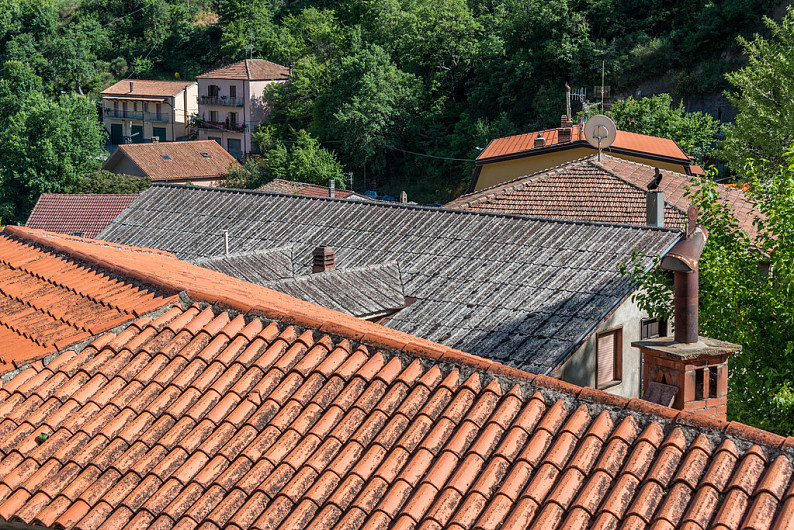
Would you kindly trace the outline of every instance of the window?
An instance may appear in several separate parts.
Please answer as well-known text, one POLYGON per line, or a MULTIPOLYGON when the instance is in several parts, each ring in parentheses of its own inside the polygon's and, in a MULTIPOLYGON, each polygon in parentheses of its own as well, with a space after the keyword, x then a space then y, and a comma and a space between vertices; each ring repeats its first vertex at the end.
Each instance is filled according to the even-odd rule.
POLYGON ((596 371, 596 384, 597 388, 602 389, 610 387, 620 383, 622 374, 622 327, 597 334, 596 371))
POLYGON ((230 98, 235 98, 236 96, 236 85, 231 85, 229 89, 229 92, 230 98))
POLYGON ((149 112, 148 103, 143 102, 143 111, 145 112, 149 112))
POLYGON ((137 102, 133 102, 133 112, 137 112, 137 102))
POLYGON ((229 112, 228 115, 229 125, 232 127, 236 127, 237 125, 238 120, 238 116, 236 112, 229 112))
POLYGON ((162 118, 162 108, 161 104, 156 104, 156 108, 155 106, 156 112, 156 118, 157 120, 161 120, 162 118))
POLYGON ((210 116, 209 121, 213 122, 217 122, 218 120, 218 112, 216 111, 210 111, 209 114, 210 116))
POLYGON ((127 103, 125 102, 122 103, 122 107, 123 117, 125 117, 125 119, 128 115, 127 107, 127 103))
POLYGON ((218 97, 220 91, 219 86, 215 85, 209 85, 208 88, 208 96, 211 97, 218 97))
POLYGON ((118 101, 114 101, 113 105, 114 109, 114 113, 113 111, 114 116, 118 117, 119 115, 119 105, 118 101))
POLYGON ((667 336, 667 320, 665 320, 646 318, 648 319, 642 319, 640 325, 641 326, 640 333, 640 340, 643 340, 667 336))

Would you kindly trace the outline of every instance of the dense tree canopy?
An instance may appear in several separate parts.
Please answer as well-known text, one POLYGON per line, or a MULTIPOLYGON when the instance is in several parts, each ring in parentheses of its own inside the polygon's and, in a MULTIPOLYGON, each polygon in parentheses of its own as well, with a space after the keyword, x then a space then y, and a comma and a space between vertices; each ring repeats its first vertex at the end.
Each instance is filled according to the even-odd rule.
POLYGON ((741 174, 747 159, 768 160, 772 168, 783 164, 783 154, 794 142, 794 52, 794 8, 788 6, 786 14, 778 24, 769 19, 765 20, 773 35, 768 40, 758 35, 751 40, 739 38, 749 59, 749 65, 727 76, 733 88, 728 94, 731 101, 739 111, 734 124, 727 126, 725 142, 721 154, 734 172, 741 174))

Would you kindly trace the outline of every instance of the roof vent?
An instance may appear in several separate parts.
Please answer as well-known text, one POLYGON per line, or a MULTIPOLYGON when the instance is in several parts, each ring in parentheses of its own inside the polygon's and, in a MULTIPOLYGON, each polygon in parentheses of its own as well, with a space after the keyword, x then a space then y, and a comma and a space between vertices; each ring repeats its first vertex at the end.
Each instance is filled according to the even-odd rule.
POLYGON ((164 154, 160 156, 166 161, 170 161, 171 159, 169 155, 164 154))
POLYGON ((333 247, 329 246, 319 246, 314 249, 312 256, 313 260, 312 273, 326 272, 335 270, 335 253, 333 247))
POLYGON ((329 193, 329 197, 331 198, 335 198, 335 180, 333 179, 329 179, 329 185, 328 183, 329 193))
POLYGON ((211 158, 211 155, 209 153, 205 152, 200 152, 201 156, 205 158, 211 158))
POLYGON ((545 146, 545 138, 541 135, 543 134, 539 132, 537 136, 534 140, 534 148, 537 148, 545 146))

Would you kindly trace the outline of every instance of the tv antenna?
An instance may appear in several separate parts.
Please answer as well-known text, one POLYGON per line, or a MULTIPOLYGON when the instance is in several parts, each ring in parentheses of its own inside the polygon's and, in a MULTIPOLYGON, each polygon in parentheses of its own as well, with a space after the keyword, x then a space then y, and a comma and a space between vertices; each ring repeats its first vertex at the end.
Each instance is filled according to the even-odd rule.
POLYGON ((584 126, 584 133, 586 141, 592 146, 598 149, 598 161, 601 161, 601 149, 611 146, 616 137, 617 130, 613 121, 608 117, 604 115, 595 115, 587 120, 584 126))

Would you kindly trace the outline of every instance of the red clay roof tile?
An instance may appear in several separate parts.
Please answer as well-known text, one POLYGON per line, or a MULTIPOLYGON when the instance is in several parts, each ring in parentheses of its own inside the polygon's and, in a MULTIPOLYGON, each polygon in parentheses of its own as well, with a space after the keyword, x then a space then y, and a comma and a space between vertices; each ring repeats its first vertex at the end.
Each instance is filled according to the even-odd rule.
MULTIPOLYGON (((430 343, 428 355, 379 352, 376 326, 205 271, 207 284, 238 293, 240 310, 272 302, 271 312, 301 326, 301 318, 339 320, 345 328, 358 328, 374 342, 369 350, 313 330, 197 306, 175 307, 161 317, 106 334, 81 351, 20 372, 0 390, 0 407, 6 413, 0 427, 0 514, 7 520, 92 528, 104 525, 229 528, 383 525, 434 528, 612 525, 636 526, 772 524, 794 509, 791 455, 778 453, 783 439, 719 422, 707 424, 710 439, 702 435, 698 421, 685 415, 656 414, 657 409, 608 398, 600 393, 569 389, 541 376, 498 381, 481 370, 481 362, 459 352, 452 370, 433 360, 445 354, 430 343), (727 434, 760 444, 742 452, 727 434), (41 431, 51 435, 42 444, 35 441, 41 431)), ((127 256, 131 253, 157 270, 156 286, 176 292, 186 279, 166 264, 185 265, 168 256, 109 246, 96 251, 116 273, 134 269, 137 282, 153 282, 127 256)), ((83 240, 64 238, 59 252, 90 251, 83 240)))
POLYGON ((65 234, 74 234, 89 238, 94 238, 116 217, 135 200, 139 198, 137 194, 45 194, 41 194, 26 222, 27 227, 65 234))

